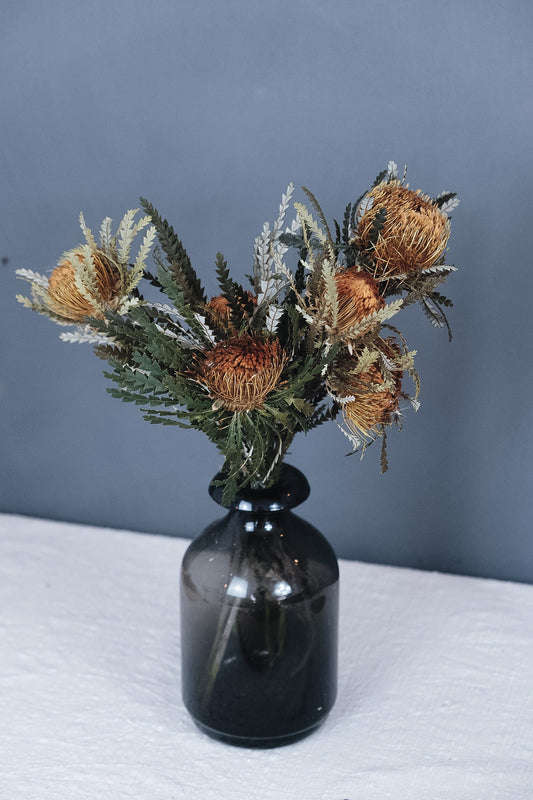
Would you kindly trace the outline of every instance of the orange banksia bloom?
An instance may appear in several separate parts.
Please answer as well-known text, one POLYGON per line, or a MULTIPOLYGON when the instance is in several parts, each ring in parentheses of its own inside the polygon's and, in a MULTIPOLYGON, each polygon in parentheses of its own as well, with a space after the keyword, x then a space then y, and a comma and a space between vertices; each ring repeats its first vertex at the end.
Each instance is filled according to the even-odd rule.
POLYGON ((264 341, 246 334, 241 336, 235 336, 219 343, 207 352, 199 368, 199 373, 211 396, 230 411, 248 411, 262 406, 267 396, 279 383, 285 359, 278 341, 264 341))
POLYGON ((450 221, 431 199, 394 181, 387 184, 380 184, 369 192, 367 196, 373 203, 362 215, 356 233, 355 244, 363 254, 368 256, 375 266, 375 274, 376 278, 410 274, 427 269, 436 264, 445 252, 450 232, 450 221), (377 213, 383 208, 387 211, 385 221, 375 245, 371 243, 373 227, 377 213))
POLYGON ((223 319, 229 319, 230 313, 230 308, 228 300, 222 295, 218 295, 211 298, 208 303, 208 307, 211 312, 218 318, 223 319))
POLYGON ((341 272, 335 276, 338 298, 338 305, 337 324, 335 328, 335 333, 342 333, 360 322, 366 317, 384 307, 385 303, 384 299, 379 295, 378 286, 373 277, 367 273, 352 268, 341 272))
MULTIPOLYGON (((215 323, 225 328, 231 327, 231 310, 229 302, 223 295, 217 295, 210 299, 207 305, 208 310, 215 323)), ((247 291, 248 300, 255 306, 257 305, 257 298, 249 291, 247 291)))
MULTIPOLYGON (((31 298, 17 294, 17 300, 25 306, 49 317, 61 325, 76 325, 79 331, 87 327, 86 322, 89 317, 104 319, 110 310, 122 314, 139 302, 133 291, 143 276, 146 260, 155 237, 155 228, 150 224, 150 217, 146 216, 135 221, 136 210, 130 210, 125 214, 118 227, 117 233, 113 235, 111 228, 112 218, 106 217, 101 223, 99 244, 80 213, 80 224, 87 243, 71 249, 63 255, 58 264, 48 277, 28 269, 18 269, 16 275, 31 284, 31 298), (129 261, 133 239, 144 229, 146 229, 134 262, 129 261)), ((80 341, 72 333, 69 341, 80 341)))
POLYGON ((52 272, 49 279, 47 298, 50 309, 65 321, 80 322, 89 316, 100 317, 104 316, 102 309, 106 307, 112 309, 117 305, 121 298, 121 280, 119 271, 109 258, 100 252, 96 252, 90 256, 94 272, 95 280, 91 290, 81 291, 76 281, 76 268, 80 268, 85 259, 84 253, 74 250, 69 253, 59 265, 52 272))
POLYGON ((384 379, 378 365, 372 365, 366 372, 358 376, 359 380, 353 387, 353 400, 346 403, 343 408, 343 415, 347 427, 356 434, 368 435, 380 425, 389 423, 393 412, 398 409, 399 395, 401 388, 401 378, 396 379, 394 389, 379 389, 374 387, 384 384, 384 379))
POLYGON ((361 372, 354 374, 353 370, 357 367, 358 355, 354 356, 342 355, 333 365, 329 381, 331 388, 337 396, 349 398, 343 405, 343 416, 347 428, 357 436, 368 436, 380 426, 390 423, 393 414, 398 408, 402 385, 403 370, 395 367, 394 361, 402 354, 392 338, 380 342, 379 350, 381 354, 378 358, 361 372), (382 363, 382 358, 386 360, 388 368, 385 370, 382 363))

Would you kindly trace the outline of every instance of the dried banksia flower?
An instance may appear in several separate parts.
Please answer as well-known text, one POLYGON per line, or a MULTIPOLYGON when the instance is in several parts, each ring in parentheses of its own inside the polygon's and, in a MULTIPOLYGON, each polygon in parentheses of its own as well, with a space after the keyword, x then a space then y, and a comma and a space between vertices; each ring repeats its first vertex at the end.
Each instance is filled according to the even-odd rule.
POLYGON ((262 406, 267 396, 279 383, 285 359, 278 341, 263 341, 246 334, 220 342, 207 352, 199 368, 199 373, 211 396, 230 411, 248 411, 262 406))
POLYGON ((89 268, 95 278, 90 289, 83 286, 78 277, 79 272, 84 270, 86 257, 82 249, 75 249, 67 254, 51 274, 49 279, 47 296, 49 308, 67 322, 82 322, 87 316, 104 317, 103 310, 116 308, 122 296, 122 284, 119 271, 112 261, 102 253, 97 252, 89 256, 91 262, 89 268))
POLYGON ((218 295, 211 298, 208 303, 208 307, 211 312, 218 318, 225 319, 229 319, 231 311, 227 298, 222 295, 218 295))
POLYGON ((347 428, 357 436, 369 436, 381 425, 388 424, 391 420, 392 415, 398 408, 402 384, 403 369, 395 368, 394 359, 401 355, 399 349, 392 339, 381 341, 377 358, 362 370, 355 373, 359 358, 344 355, 335 362, 329 380, 330 387, 338 397, 349 398, 343 404, 343 415, 347 428), (388 367, 385 374, 383 359, 387 362, 388 367))
POLYGON ((368 256, 375 266, 375 273, 376 278, 408 274, 429 268, 437 263, 445 251, 450 232, 450 221, 430 198, 404 186, 398 181, 385 184, 380 184, 370 191, 366 197, 372 204, 361 216, 356 233, 355 244, 364 255, 368 256), (382 208, 386 210, 385 221, 376 241, 374 243, 374 225, 377 215, 382 208))
POLYGON ((124 216, 115 235, 111 233, 111 218, 104 218, 100 231, 100 244, 96 242, 80 213, 80 224, 87 243, 74 248, 63 255, 58 265, 48 277, 26 269, 17 270, 17 275, 31 284, 31 299, 18 295, 17 299, 24 305, 48 316, 58 323, 82 325, 88 317, 103 318, 107 311, 114 310, 123 313, 138 301, 130 294, 143 275, 145 262, 155 236, 155 227, 149 226, 144 236, 134 263, 129 265, 130 250, 133 240, 138 233, 149 225, 150 218, 146 216, 135 222, 136 210, 130 210, 124 216))
POLYGON ((335 275, 335 281, 337 289, 338 302, 337 323, 335 327, 335 333, 339 334, 358 324, 366 317, 384 307, 385 301, 379 294, 378 285, 372 276, 365 272, 358 271, 354 268, 350 268, 335 275))
MULTIPOLYGON (((227 328, 231 326, 231 309, 228 299, 223 295, 218 295, 211 298, 207 304, 207 308, 215 323, 222 327, 227 328)), ((248 301, 253 303, 254 306, 257 305, 257 298, 249 290, 247 293, 248 301)))
POLYGON ((358 434, 368 435, 380 425, 389 423, 393 412, 398 409, 399 395, 401 384, 401 379, 395 390, 374 388, 384 383, 384 379, 378 367, 374 365, 365 373, 359 376, 360 380, 358 386, 353 394, 354 399, 346 403, 343 408, 343 414, 346 425, 353 433, 358 434))

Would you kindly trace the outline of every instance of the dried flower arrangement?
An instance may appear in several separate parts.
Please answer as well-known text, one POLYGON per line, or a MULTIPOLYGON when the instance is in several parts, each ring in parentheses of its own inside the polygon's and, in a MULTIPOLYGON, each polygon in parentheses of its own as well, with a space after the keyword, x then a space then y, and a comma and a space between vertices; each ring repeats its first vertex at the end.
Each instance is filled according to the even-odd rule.
POLYGON ((149 202, 140 199, 146 215, 135 221, 137 211, 128 211, 113 236, 110 218, 103 219, 98 244, 80 214, 85 243, 65 253, 48 278, 26 269, 16 273, 31 284, 31 299, 19 295, 17 300, 62 325, 74 325, 76 330, 60 335, 64 341, 93 343, 96 354, 108 362, 112 371, 104 374, 117 385, 109 389, 114 397, 141 405, 148 422, 201 429, 224 456, 224 502, 228 502, 240 488, 271 485, 295 434, 335 418, 357 452, 381 437, 381 467, 387 469, 386 430, 392 424, 401 425, 400 400, 409 400, 416 410, 419 382, 414 366, 415 351, 409 350, 399 330, 388 322, 401 310, 417 301, 435 326, 449 328, 443 308, 452 304, 437 289, 455 268, 444 261, 450 230, 450 213, 458 203, 455 193, 444 192, 434 199, 410 189, 392 161, 366 193, 346 208, 341 226, 335 220, 335 239, 315 196, 303 189, 314 210, 295 202, 296 217, 287 228, 285 220, 293 194, 292 183, 283 196, 275 224, 266 223, 255 241, 251 290, 232 279, 222 253, 216 255, 216 274, 221 294, 208 299, 180 239, 149 202), (142 277, 167 296, 163 304, 145 299, 138 289, 142 277), (157 274, 147 271, 146 261, 157 235, 159 246, 153 253, 157 274), (134 263, 129 263, 133 239, 145 231, 134 263), (404 372, 414 381, 414 397, 409 397, 403 387, 404 372), (289 252, 296 252, 294 270, 286 261, 289 252))

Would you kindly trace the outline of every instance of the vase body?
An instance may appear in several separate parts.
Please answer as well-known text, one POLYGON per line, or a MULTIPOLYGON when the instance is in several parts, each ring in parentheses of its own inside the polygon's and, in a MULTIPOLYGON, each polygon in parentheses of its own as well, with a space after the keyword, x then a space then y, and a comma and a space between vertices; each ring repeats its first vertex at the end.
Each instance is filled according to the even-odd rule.
MULTIPOLYGON (((299 471, 284 464, 277 484, 269 489, 244 491, 237 496, 226 517, 208 526, 189 546, 182 563, 181 603, 182 689, 185 706, 198 726, 210 736, 232 744, 253 747, 269 747, 287 744, 311 732, 323 722, 335 702, 337 674, 338 567, 335 555, 327 540, 311 525, 290 511, 310 493, 307 481, 299 471)), ((210 494, 219 502, 222 491, 211 485, 210 494)))

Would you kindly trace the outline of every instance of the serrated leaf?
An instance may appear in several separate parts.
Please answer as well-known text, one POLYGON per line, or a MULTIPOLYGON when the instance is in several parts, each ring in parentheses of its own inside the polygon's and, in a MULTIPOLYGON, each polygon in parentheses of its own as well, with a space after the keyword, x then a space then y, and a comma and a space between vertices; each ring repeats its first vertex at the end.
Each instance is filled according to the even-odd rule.
POLYGON ((96 243, 91 230, 87 226, 84 218, 83 213, 80 212, 79 219, 80 226, 86 240, 87 244, 92 250, 96 250, 96 243))
POLYGON ((33 284, 39 285, 46 288, 48 287, 49 282, 47 277, 29 269, 21 268, 16 270, 15 271, 15 275, 19 278, 27 281, 33 284))
POLYGON ((326 235, 322 230, 316 221, 305 206, 301 203, 295 203, 295 208, 303 230, 309 229, 308 230, 315 234, 315 235, 321 244, 326 245, 328 239, 326 235))
POLYGON ((395 161, 389 160, 387 167, 387 173, 386 177, 388 181, 398 180, 398 167, 395 161))
POLYGON ((100 232, 100 242, 101 248, 107 251, 111 249, 114 245, 114 238, 112 234, 112 219, 109 217, 105 217, 101 223, 100 232))
POLYGON ((438 195, 434 202, 440 209, 442 213, 448 215, 460 204, 460 200, 454 192, 444 191, 438 195))

